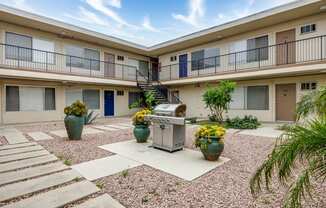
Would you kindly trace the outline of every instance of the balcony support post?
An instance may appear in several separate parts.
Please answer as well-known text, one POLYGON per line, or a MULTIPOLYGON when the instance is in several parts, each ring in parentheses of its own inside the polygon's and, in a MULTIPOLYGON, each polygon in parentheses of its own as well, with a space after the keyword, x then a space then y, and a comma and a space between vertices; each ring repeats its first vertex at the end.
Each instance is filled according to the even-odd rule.
POLYGON ((46 71, 48 71, 48 52, 46 50, 46 71))
POLYGON ((260 48, 258 48, 258 69, 262 68, 261 67, 261 62, 260 64, 261 59, 260 52, 260 48))

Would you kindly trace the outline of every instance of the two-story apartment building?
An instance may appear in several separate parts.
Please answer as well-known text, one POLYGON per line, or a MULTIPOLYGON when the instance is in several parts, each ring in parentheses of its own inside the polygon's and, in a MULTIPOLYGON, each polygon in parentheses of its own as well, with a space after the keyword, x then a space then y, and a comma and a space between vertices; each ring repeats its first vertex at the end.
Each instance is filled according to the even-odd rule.
POLYGON ((180 101, 188 105, 187 116, 206 117, 208 113, 201 97, 206 87, 215 85, 221 80, 233 80, 237 82, 237 88, 234 93, 228 116, 254 115, 263 121, 290 121, 294 119, 295 104, 302 94, 326 84, 326 0, 305 0, 295 2, 278 7, 153 46, 146 47, 26 12, 6 7, 0 5, 0 91, 1 123, 29 122, 59 120, 63 118, 63 108, 77 99, 83 100, 89 108, 98 111, 101 116, 122 116, 132 114, 136 109, 130 109, 129 105, 139 98, 142 89, 139 85, 146 83, 152 86, 162 95, 167 96, 169 101, 174 102, 180 101))

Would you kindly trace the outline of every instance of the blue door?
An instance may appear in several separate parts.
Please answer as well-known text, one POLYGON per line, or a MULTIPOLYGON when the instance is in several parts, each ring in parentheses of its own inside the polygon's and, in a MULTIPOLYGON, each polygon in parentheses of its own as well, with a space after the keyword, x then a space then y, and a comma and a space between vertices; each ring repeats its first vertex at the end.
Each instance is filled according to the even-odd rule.
POLYGON ((180 78, 185 77, 187 77, 187 67, 188 65, 187 54, 182 54, 184 55, 180 55, 179 58, 179 76, 180 78))
POLYGON ((114 116, 114 91, 104 91, 104 115, 107 116, 114 116))

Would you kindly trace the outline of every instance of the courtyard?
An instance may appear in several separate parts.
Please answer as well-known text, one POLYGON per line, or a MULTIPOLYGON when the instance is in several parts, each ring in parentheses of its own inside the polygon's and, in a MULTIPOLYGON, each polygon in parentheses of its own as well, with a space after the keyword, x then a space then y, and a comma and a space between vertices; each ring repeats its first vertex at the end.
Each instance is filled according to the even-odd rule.
MULTIPOLYGON (((0 206, 6 207, 26 207, 38 204, 47 207, 90 207, 91 203, 106 205, 113 207, 242 207, 280 207, 286 189, 274 183, 272 192, 265 192, 256 199, 252 197, 249 187, 249 180, 256 169, 273 149, 276 138, 283 132, 276 129, 277 125, 273 124, 264 124, 256 130, 240 130, 228 129, 225 138, 225 149, 219 160, 215 162, 205 161, 200 153, 193 145, 194 133, 199 125, 186 124, 185 150, 173 153, 169 153, 154 149, 150 146, 151 140, 144 144, 139 144, 135 142, 132 131, 131 118, 126 117, 99 119, 93 124, 85 126, 82 139, 78 141, 68 140, 63 122, 36 123, 32 124, 10 125, 1 127, 0 172, 1 183, 0 188, 0 206), (55 200, 48 199, 59 193, 65 193, 55 200)), ((321 184, 315 189, 314 202, 310 204, 309 200, 304 203, 305 207, 322 207, 326 202, 322 193, 326 192, 326 187, 321 184)))

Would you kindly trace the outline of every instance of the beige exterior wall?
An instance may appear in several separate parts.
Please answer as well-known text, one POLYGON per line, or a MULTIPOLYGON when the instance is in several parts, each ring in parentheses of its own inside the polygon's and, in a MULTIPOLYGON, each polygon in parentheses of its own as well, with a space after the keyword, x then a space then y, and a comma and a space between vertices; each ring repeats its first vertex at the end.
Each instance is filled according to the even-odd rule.
POLYGON ((122 87, 110 86, 92 85, 70 84, 68 85, 60 83, 54 82, 30 81, 24 80, 16 80, 4 79, 0 81, 1 109, 0 115, 2 124, 19 123, 33 122, 52 121, 62 120, 64 117, 63 110, 66 105, 66 95, 65 93, 66 89, 96 89, 100 90, 100 110, 95 110, 102 118, 104 115, 104 90, 112 90, 115 92, 114 97, 114 102, 115 116, 121 116, 132 115, 137 109, 129 109, 128 104, 128 91, 138 91, 138 88, 122 87), (50 111, 38 111, 28 112, 24 111, 16 112, 6 112, 6 101, 5 86, 9 85, 19 86, 42 87, 50 87, 55 88, 56 100, 56 110, 50 111), (124 96, 117 96, 116 90, 124 90, 124 96))
MULTIPOLYGON (((129 80, 134 80, 135 76, 135 67, 129 67, 128 59, 133 59, 145 61, 149 61, 149 57, 144 56, 139 54, 135 54, 121 50, 114 49, 88 43, 88 42, 76 40, 71 38, 64 38, 57 35, 37 30, 19 26, 3 22, 0 21, 0 43, 5 43, 5 33, 10 32, 28 36, 39 39, 54 42, 55 52, 59 54, 55 55, 55 65, 49 64, 47 67, 45 63, 27 62, 20 61, 20 67, 27 68, 47 70, 48 72, 73 74, 89 76, 90 75, 90 71, 86 69, 66 66, 66 57, 61 55, 60 54, 66 54, 65 47, 69 45, 78 46, 84 48, 92 49, 100 52, 100 60, 104 62, 104 53, 107 53, 115 55, 115 75, 118 79, 123 77, 129 80), (120 56, 124 56, 124 62, 117 59, 118 54, 120 56)), ((14 60, 10 59, 5 59, 4 52, 4 47, 0 47, 1 48, 0 53, 0 64, 12 66, 18 66, 18 62, 14 60)), ((105 65, 102 62, 100 65, 100 71, 92 70, 91 76, 96 76, 103 77, 105 65)), ((46 54, 43 52, 39 51, 34 51, 35 54, 45 60, 46 54)))
MULTIPOLYGON (((309 76, 286 77, 282 78, 266 79, 257 80, 239 81, 237 82, 237 86, 246 86, 269 85, 269 110, 229 110, 227 116, 232 117, 238 116, 242 117, 245 115, 252 115, 257 117, 261 121, 265 121, 272 122, 276 120, 276 116, 275 91, 275 86, 278 84, 285 84, 296 83, 296 97, 297 101, 299 100, 301 95, 308 91, 301 91, 300 87, 302 82, 317 82, 318 87, 322 86, 326 86, 326 74, 321 75, 309 76)), ((210 84, 200 83, 202 84, 187 85, 171 88, 171 90, 178 90, 180 98, 187 107, 187 117, 208 117, 209 111, 205 108, 205 104, 202 100, 202 96, 208 86, 213 86, 217 84, 210 84)))
MULTIPOLYGON (((296 40, 300 40, 317 36, 326 35, 326 13, 322 14, 316 15, 285 23, 257 30, 239 35, 235 35, 230 37, 226 37, 220 40, 200 45, 171 53, 166 54, 159 56, 159 62, 161 63, 162 69, 160 73, 160 77, 163 81, 169 79, 169 77, 177 78, 179 73, 178 56, 184 54, 188 54, 188 61, 191 61, 191 53, 202 49, 211 48, 220 48, 220 55, 226 54, 230 53, 230 45, 235 42, 268 35, 268 45, 276 45, 276 33, 292 29, 296 29, 296 40), (311 33, 301 34, 300 27, 307 24, 316 24, 316 31, 311 33), (177 56, 177 60, 173 62, 169 61, 171 56, 177 56), (164 67, 172 64, 176 64, 171 66, 172 71, 170 75, 170 67, 164 67)), ((309 42, 307 40, 306 44, 312 44, 316 45, 313 51, 309 50, 303 50, 304 46, 297 44, 296 60, 298 61, 306 57, 313 57, 320 58, 320 40, 313 40, 309 42), (316 50, 319 54, 314 54, 316 50)), ((220 57, 221 67, 204 69, 199 72, 201 74, 205 74, 214 73, 216 69, 217 72, 234 71, 234 66, 229 64, 229 56, 220 57)), ((268 61, 261 61, 260 66, 262 67, 276 64, 276 47, 269 48, 269 57, 268 61)), ((239 67, 241 69, 248 69, 259 66, 257 62, 251 62, 249 63, 241 63, 239 67)), ((190 62, 188 65, 188 77, 197 76, 198 70, 192 71, 190 62)), ((323 49, 324 55, 326 51, 326 48, 324 45, 323 49)), ((245 53, 238 56, 245 56, 247 55, 245 53)))

